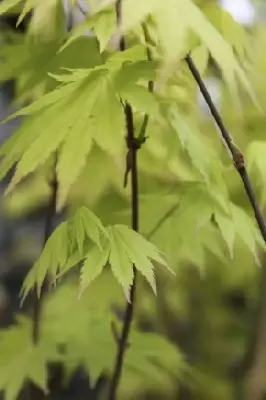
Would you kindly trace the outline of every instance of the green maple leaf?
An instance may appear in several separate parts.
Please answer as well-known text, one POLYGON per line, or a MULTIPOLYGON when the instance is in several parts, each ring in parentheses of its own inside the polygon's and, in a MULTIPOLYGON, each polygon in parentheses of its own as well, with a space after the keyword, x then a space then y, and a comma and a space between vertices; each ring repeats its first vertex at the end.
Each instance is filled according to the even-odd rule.
MULTIPOLYGON (((143 87, 137 85, 140 74, 133 74, 136 83, 126 81, 126 77, 134 70, 123 66, 124 57, 122 57, 91 69, 69 70, 67 74, 61 75, 49 74, 61 83, 56 89, 48 93, 30 105, 13 114, 9 119, 22 115, 29 116, 10 139, 6 141, 0 150, 0 154, 4 156, 0 164, 1 170, 0 177, 3 177, 14 164, 18 162, 16 170, 8 190, 10 191, 26 176, 41 166, 57 150, 58 158, 57 169, 59 184, 57 206, 58 210, 65 204, 70 188, 77 179, 86 163, 93 141, 97 143, 102 149, 114 156, 122 151, 124 144, 125 120, 123 107, 119 96, 131 99, 136 108, 153 116, 158 113, 158 104, 153 95, 143 87), (111 70, 106 70, 109 65, 111 70), (104 116, 101 112, 105 109, 104 116)), ((137 63, 133 66, 145 71, 147 78, 155 69, 150 64, 137 63)), ((138 49, 129 49, 134 53, 138 54, 138 49)))
POLYGON ((109 261, 113 272, 116 278, 122 286, 125 294, 128 297, 129 288, 133 280, 133 275, 132 264, 134 264, 135 268, 144 276, 156 295, 156 285, 153 270, 153 266, 150 260, 154 260, 163 265, 167 266, 166 262, 161 256, 157 248, 143 237, 137 233, 123 225, 116 225, 109 228, 109 233, 111 237, 111 244, 110 257, 109 261))
POLYGON ((84 292, 94 279, 96 279, 101 273, 103 269, 107 263, 110 255, 110 247, 107 239, 105 239, 101 249, 95 246, 86 254, 86 258, 82 265, 80 279, 80 295, 84 292))
POLYGON ((233 252, 236 236, 240 237, 247 247, 252 254, 256 263, 260 265, 260 262, 258 256, 258 247, 264 248, 265 245, 263 240, 258 229, 255 224, 254 220, 240 207, 235 205, 232 202, 229 206, 229 211, 228 216, 218 210, 215 213, 215 219, 221 232, 222 236, 228 247, 230 253, 231 259, 233 256, 233 252))
POLYGON ((24 281, 21 293, 22 295, 22 299, 23 301, 31 289, 36 285, 37 287, 37 291, 39 294, 46 275, 49 273, 52 282, 56 281, 60 273, 65 272, 69 269, 68 262, 71 268, 83 259, 84 253, 83 254, 84 243, 86 239, 93 242, 102 250, 100 235, 106 235, 106 232, 99 219, 91 212, 84 207, 82 207, 73 218, 60 224, 51 235, 45 245, 40 257, 29 272, 24 281))
POLYGON ((54 279, 57 275, 57 272, 60 267, 64 266, 68 258, 70 237, 70 233, 68 223, 64 222, 55 230, 46 243, 44 248, 39 259, 35 263, 32 268, 27 275, 23 283, 21 292, 23 301, 31 289, 36 285, 39 296, 40 294, 41 288, 45 278, 49 271, 54 279))
POLYGON ((108 57, 107 62, 109 67, 117 68, 117 65, 121 65, 126 62, 130 63, 147 59, 146 51, 146 47, 142 44, 138 44, 131 47, 122 52, 117 52, 113 53, 108 57))
POLYGON ((156 333, 145 333, 132 330, 130 338, 130 345, 125 357, 125 373, 127 369, 139 374, 143 374, 146 378, 157 381, 162 381, 165 377, 165 375, 169 375, 173 380, 180 376, 185 365, 183 357, 181 353, 177 347, 161 335, 156 333))
MULTIPOLYGON (((78 298, 78 285, 72 281, 62 285, 46 299, 43 312, 42 336, 46 340, 52 340, 56 343, 64 343, 65 347, 63 359, 66 375, 66 379, 70 378, 77 368, 81 366, 85 367, 94 385, 100 374, 111 370, 112 368, 116 350, 116 344, 112 332, 111 324, 113 317, 110 312, 110 308, 112 301, 117 300, 117 286, 113 288, 109 278, 108 280, 100 279, 100 283, 95 285, 95 281, 91 285, 91 290, 85 292, 81 298, 78 298), (72 315, 71 325, 69 323, 69 315, 72 315), (107 301, 106 296, 109 297, 107 301)), ((123 299, 122 295, 120 301, 122 305, 123 299)))
POLYGON ((144 215, 142 223, 144 231, 163 252, 172 268, 176 267, 179 261, 189 260, 203 269, 205 261, 205 243, 201 239, 205 229, 210 223, 213 214, 218 210, 221 214, 226 215, 226 209, 218 194, 204 182, 198 181, 188 181, 178 185, 178 187, 171 191, 164 191, 148 195, 143 198, 140 205, 142 215, 144 215), (190 249, 193 248, 193 253, 190 249))
POLYGON ((115 11, 113 7, 109 8, 104 8, 93 14, 88 16, 69 33, 69 37, 65 44, 62 46, 61 51, 71 44, 73 42, 88 32, 88 30, 92 30, 96 36, 99 42, 100 48, 100 52, 104 51, 110 39, 112 34, 116 28, 116 16, 115 11))
POLYGON ((240 81, 255 101, 254 94, 242 68, 234 55, 232 47, 224 39, 220 33, 211 23, 197 5, 191 0, 184 1, 182 0, 169 0, 162 2, 159 0, 148 0, 144 2, 141 0, 126 0, 123 4, 123 11, 122 24, 120 32, 126 32, 134 29, 146 20, 148 16, 152 16, 157 28, 158 39, 164 51, 164 57, 163 61, 166 67, 163 71, 167 70, 167 65, 172 65, 176 60, 186 56, 187 50, 184 45, 191 30, 209 50, 212 56, 220 67, 223 74, 224 78, 231 88, 233 93, 236 93, 236 79, 240 81))
MULTIPOLYGON (((92 147, 92 137, 88 129, 88 124, 89 118, 85 115, 81 115, 75 123, 75 127, 68 136, 67 140, 63 144, 59 154, 57 166, 56 167, 57 177, 60 184, 60 189, 57 200, 57 208, 61 209, 66 200, 70 188, 77 178, 86 163, 87 157, 92 147)), ((91 100, 84 101, 84 105, 89 107, 91 104, 91 100)))
POLYGON ((37 3, 36 0, 26 0, 20 14, 18 19, 17 24, 20 24, 28 13, 36 6, 37 6, 39 2, 40 4, 40 0, 37 0, 37 3))
POLYGON ((259 173, 261 181, 264 183, 266 175, 266 141, 252 141, 249 146, 247 152, 248 165, 249 169, 253 170, 255 167, 259 173))
POLYGON ((112 369, 116 351, 116 344, 112 333, 111 324, 112 320, 111 315, 91 312, 91 317, 87 317, 86 330, 87 335, 75 336, 68 342, 66 350, 66 356, 64 361, 67 375, 71 376, 78 366, 83 366, 88 373, 93 387, 102 373, 109 373, 112 369))
POLYGON ((210 3, 208 4, 203 4, 202 10, 211 22, 219 31, 229 44, 230 43, 242 59, 245 58, 244 54, 248 47, 248 37, 246 33, 245 28, 240 24, 236 22, 232 15, 219 4, 210 3))
POLYGON ((113 286, 114 280, 110 280, 111 275, 99 279, 99 284, 95 281, 90 285, 90 290, 85 292, 80 299, 78 296, 78 283, 71 281, 62 285, 46 299, 44 306, 43 314, 42 335, 46 339, 52 338, 55 343, 65 343, 65 351, 63 361, 67 378, 71 376, 79 366, 83 366, 88 372, 93 385, 95 384, 100 374, 111 371, 112 369, 117 346, 112 332, 112 324, 113 317, 110 312, 111 305, 119 299, 119 304, 123 304, 124 300, 122 295, 117 296, 117 285, 113 286), (72 315, 72 319, 71 324, 69 324, 69 315, 72 315))
POLYGON ((23 0, 5 0, 1 2, 0 7, 0 14, 3 14, 7 12, 13 8, 19 5, 22 1, 23 0))
POLYGON ((176 217, 179 217, 184 224, 186 219, 192 222, 194 226, 194 234, 203 226, 209 221, 217 206, 220 208, 220 205, 216 199, 214 194, 208 190, 208 187, 204 183, 200 182, 187 182, 182 184, 180 188, 180 199, 179 206, 176 212, 176 217))
POLYGON ((122 98, 130 104, 137 110, 152 116, 158 116, 159 110, 159 104, 154 94, 152 93, 145 87, 133 84, 135 85, 127 85, 125 89, 120 92, 122 98))
POLYGON ((32 322, 23 316, 18 322, 18 324, 0 332, 0 349, 1 353, 0 366, 0 387, 4 392, 6 400, 16 400, 19 393, 24 383, 29 380, 41 389, 46 393, 48 392, 47 383, 47 361, 58 361, 60 358, 54 343, 47 341, 42 342, 35 346, 31 343, 32 322))
POLYGON ((92 130, 94 139, 100 148, 101 148, 112 155, 116 154, 122 149, 124 144, 125 124, 124 111, 118 96, 114 89, 115 89, 111 79, 106 79, 102 84, 101 90, 96 100, 92 114, 92 125, 91 130, 92 130))
POLYGON ((234 223, 231 219, 224 215, 216 211, 215 216, 215 221, 216 221, 221 232, 223 238, 228 247, 229 253, 231 258, 233 258, 233 252, 235 240, 236 231, 234 223))
POLYGON ((85 207, 80 207, 75 214, 73 218, 72 227, 73 231, 73 235, 76 239, 78 248, 81 255, 83 255, 83 245, 85 234, 92 239, 95 244, 101 249, 101 235, 106 235, 106 231, 98 217, 87 208, 85 207))
POLYGON ((254 221, 242 208, 232 204, 231 211, 232 215, 232 219, 234 223, 236 231, 239 236, 246 245, 250 251, 252 253, 257 264, 260 265, 260 262, 258 256, 258 246, 265 248, 265 243, 254 221))
POLYGON ((158 65, 156 61, 145 60, 140 60, 122 63, 121 67, 116 76, 114 82, 117 92, 121 93, 125 89, 129 86, 131 88, 133 83, 138 83, 141 81, 154 81, 156 78, 156 76, 158 65))
POLYGON ((149 284, 156 295, 156 286, 154 274, 154 268, 151 260, 155 261, 166 267, 168 266, 156 247, 139 234, 130 229, 126 226, 122 225, 115 225, 107 227, 107 235, 102 244, 103 249, 92 247, 87 254, 84 255, 84 262, 81 271, 81 277, 80 292, 82 293, 89 285, 102 271, 104 266, 109 262, 112 272, 114 276, 122 287, 128 300, 129 289, 133 281, 133 265, 142 274, 149 284))
POLYGON ((198 132, 198 129, 192 118, 186 117, 185 115, 181 115, 173 106, 169 111, 169 121, 171 126, 176 134, 177 134, 183 149, 186 150, 190 158, 191 162, 198 171, 205 176, 209 173, 210 165, 214 158, 214 153, 212 149, 205 144, 200 132, 198 132))
POLYGON ((36 4, 36 0, 28 0, 23 9, 18 21, 20 23, 28 12, 34 7, 34 12, 31 19, 28 31, 28 39, 36 43, 40 46, 44 43, 49 43, 55 40, 60 42, 66 31, 65 24, 65 12, 63 4, 60 0, 46 0, 45 2, 39 1, 36 4))
POLYGON ((123 288, 127 301, 129 298, 129 289, 133 282, 133 277, 134 275, 132 262, 125 251, 120 242, 120 237, 114 232, 110 231, 111 243, 110 255, 109 259, 112 271, 115 277, 123 288))
POLYGON ((30 98, 31 100, 33 94, 35 98, 42 96, 45 92, 50 91, 58 86, 58 82, 53 79, 51 75, 61 73, 63 68, 91 68, 102 63, 102 58, 99 51, 97 41, 94 37, 82 37, 58 54, 59 44, 56 38, 40 44, 37 40, 19 40, 11 44, 4 44, 1 48, 0 52, 3 62, 0 67, 0 76, 1 80, 16 79, 18 83, 16 100, 19 105, 30 98))
POLYGON ((58 203, 58 209, 64 204, 68 191, 78 176, 86 162, 86 157, 92 147, 92 139, 100 143, 101 147, 112 152, 119 151, 123 145, 124 121, 124 115, 122 106, 112 89, 108 77, 104 77, 106 72, 102 70, 87 70, 85 74, 78 75, 75 81, 67 82, 54 91, 46 95, 31 105, 21 110, 14 115, 32 114, 19 129, 11 139, 6 141, 0 152, 4 157, 1 163, 1 176, 4 176, 14 163, 18 161, 16 171, 8 190, 10 190, 28 174, 44 163, 52 153, 59 149, 59 158, 57 169, 59 182, 58 203), (110 113, 110 120, 102 115, 102 107, 106 105, 110 113))

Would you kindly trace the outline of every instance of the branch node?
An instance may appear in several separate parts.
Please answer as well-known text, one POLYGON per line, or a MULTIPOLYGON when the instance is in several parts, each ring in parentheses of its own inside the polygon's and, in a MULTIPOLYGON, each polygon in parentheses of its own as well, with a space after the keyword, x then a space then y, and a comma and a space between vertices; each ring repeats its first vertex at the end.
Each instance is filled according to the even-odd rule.
POLYGON ((126 157, 126 168, 124 176, 124 188, 127 186, 129 173, 130 173, 132 168, 133 152, 136 152, 141 149, 142 146, 146 141, 148 137, 143 136, 145 137, 141 138, 139 137, 129 138, 127 137, 126 139, 128 150, 126 157))
POLYGON ((246 170, 244 158, 243 154, 240 150, 235 144, 232 137, 229 132, 226 128, 222 118, 216 107, 206 86, 202 78, 200 73, 190 55, 189 54, 184 58, 192 75, 197 84, 204 99, 209 108, 210 112, 220 131, 222 137, 224 141, 232 156, 233 161, 236 169, 239 173, 243 182, 246 193, 249 199, 251 205, 253 209, 256 220, 261 234, 266 244, 266 225, 261 211, 259 205, 257 198, 253 189, 250 178, 246 170))
POLYGON ((238 172, 240 172, 244 170, 245 168, 245 161, 243 153, 235 146, 234 145, 233 157, 234 165, 238 172))

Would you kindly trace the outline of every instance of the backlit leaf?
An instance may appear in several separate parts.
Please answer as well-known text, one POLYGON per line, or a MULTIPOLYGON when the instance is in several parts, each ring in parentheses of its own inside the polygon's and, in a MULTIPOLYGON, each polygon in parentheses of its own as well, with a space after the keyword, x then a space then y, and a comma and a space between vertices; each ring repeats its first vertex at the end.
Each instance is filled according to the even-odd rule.
POLYGON ((95 102, 93 110, 92 109, 91 129, 94 138, 99 147, 112 155, 119 153, 123 147, 125 134, 125 124, 124 111, 117 95, 114 90, 114 87, 109 79, 105 79, 102 83, 101 90, 95 102))
POLYGON ((249 249, 251 253, 252 253, 257 264, 260 265, 260 262, 258 256, 258 244, 264 248, 265 244, 254 222, 246 213, 243 209, 235 205, 232 205, 232 217, 235 227, 237 233, 249 249))
POLYGON ((73 235, 78 239, 75 239, 81 243, 77 245, 80 250, 81 255, 83 247, 82 248, 80 237, 84 237, 86 236, 90 238, 97 246, 101 248, 101 235, 106 235, 106 231, 99 218, 86 207, 80 207, 73 217, 73 235))
POLYGON ((136 85, 128 85, 121 93, 122 98, 130 104, 139 111, 140 111, 149 115, 156 116, 158 115, 159 105, 154 95, 150 93, 148 89, 144 87, 136 85))
POLYGON ((1 2, 0 7, 0 14, 4 14, 5 13, 23 1, 21 0, 5 0, 1 2))
POLYGON ((124 248, 121 244, 120 236, 118 236, 115 230, 109 229, 111 244, 110 255, 109 260, 111 267, 113 273, 115 277, 121 285, 123 287, 124 293, 129 302, 129 289, 133 282, 133 267, 132 262, 124 248))
POLYGON ((62 207, 64 203, 70 187, 75 181, 85 164, 87 156, 91 149, 92 145, 92 135, 89 129, 90 119, 90 112, 96 99, 91 95, 84 99, 84 106, 87 112, 87 113, 82 112, 82 113, 77 120, 74 127, 64 142, 59 155, 59 160, 57 164, 57 171, 59 183, 59 189, 57 203, 58 210, 62 207))
POLYGON ((86 258, 83 264, 81 269, 80 282, 80 294, 82 294, 94 279, 98 277, 102 271, 108 260, 110 251, 110 247, 106 238, 104 244, 103 242, 102 248, 95 246, 86 254, 86 258))
POLYGON ((39 294, 45 278, 49 273, 49 278, 52 283, 56 282, 57 278, 66 272, 84 258, 84 244, 86 239, 92 240, 102 251, 101 236, 106 236, 106 232, 99 219, 94 214, 83 206, 70 220, 62 223, 56 228, 47 241, 39 258, 35 263, 24 280, 21 292, 23 302, 31 289, 36 285, 38 294, 39 294))
POLYGON ((20 319, 19 323, 8 328, 0 332, 0 349, 1 353, 0 368, 0 389, 4 391, 6 400, 16 400, 23 385, 29 380, 46 393, 48 392, 47 381, 47 362, 59 361, 60 357, 55 344, 48 341, 44 341, 35 346, 32 345, 31 340, 32 322, 24 317, 20 319))
POLYGON ((108 228, 110 233, 111 239, 110 263, 113 272, 116 278, 122 286, 127 297, 129 288, 133 280, 133 265, 143 275, 156 294, 156 285, 154 277, 153 265, 150 260, 156 261, 161 264, 167 267, 166 261, 164 260, 155 246, 140 235, 127 227, 122 225, 116 225, 108 228))
POLYGON ((104 10, 98 14, 100 14, 98 19, 94 21, 93 26, 92 24, 93 28, 95 34, 99 41, 100 47, 100 52, 104 51, 108 43, 113 32, 115 31, 116 27, 116 16, 114 8, 110 8, 112 9, 104 10))
POLYGON ((232 93, 236 94, 236 78, 240 81, 255 101, 255 97, 250 85, 244 72, 234 55, 232 47, 224 39, 220 33, 210 22, 204 14, 192 0, 182 1, 184 0, 167 0, 163 2, 156 0, 151 0, 144 2, 140 0, 126 0, 123 4, 122 32, 131 30, 146 20, 149 15, 153 15, 157 24, 160 28, 158 32, 160 42, 165 51, 166 57, 163 63, 169 66, 177 59, 177 54, 181 54, 183 44, 187 34, 190 29, 207 47, 215 60, 221 69, 225 80, 230 86, 232 93), (181 43, 177 42, 178 37, 181 43))
POLYGON ((233 251, 235 239, 236 232, 234 222, 230 219, 220 213, 215 213, 215 219, 218 225, 221 232, 222 236, 228 247, 229 251, 230 257, 233 258, 233 251))

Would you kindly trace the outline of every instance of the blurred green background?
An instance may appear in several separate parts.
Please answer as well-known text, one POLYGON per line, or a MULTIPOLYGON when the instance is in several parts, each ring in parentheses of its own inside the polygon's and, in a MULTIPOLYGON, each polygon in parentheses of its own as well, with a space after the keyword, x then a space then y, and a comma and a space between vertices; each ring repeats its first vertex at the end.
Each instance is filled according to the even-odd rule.
MULTIPOLYGON (((239 230, 244 232, 235 239, 234 257, 230 257, 230 234, 223 240, 209 223, 205 225, 195 235, 190 234, 195 215, 203 210, 204 202, 196 194, 189 210, 180 217, 174 213, 151 238, 166 255, 177 275, 170 278, 168 274, 157 268, 158 294, 157 299, 143 283, 139 284, 136 308, 136 326, 147 332, 160 332, 175 346, 177 354, 170 347, 164 355, 165 370, 156 376, 146 377, 140 368, 139 374, 124 373, 120 393, 121 399, 182 400, 254 400, 266 398, 266 345, 266 257, 257 247, 253 233, 239 220, 239 230), (245 389, 246 381, 253 372, 265 390, 260 398, 245 389)), ((241 92, 241 103, 239 108, 220 78, 217 70, 211 62, 205 76, 207 85, 231 133, 246 155, 248 168, 261 206, 265 211, 266 181, 266 11, 265 1, 229 0, 223 4, 239 22, 250 40, 248 74, 256 93, 262 110, 258 110, 245 94, 241 92)), ((10 179, 10 173, 0 184, 0 325, 3 329, 12 323, 15 314, 19 309, 19 290, 26 273, 41 251, 43 239, 43 229, 50 190, 46 180, 47 167, 23 181, 11 195, 4 197, 4 191, 10 179)), ((147 134, 150 138, 140 154, 141 216, 140 231, 148 236, 160 218, 173 206, 173 196, 169 189, 174 188, 186 180, 196 179, 197 174, 175 138, 170 136, 166 139, 164 133, 154 124, 150 124, 147 134)), ((82 204, 94 210, 104 223, 127 223, 130 219, 129 190, 122 187, 124 166, 123 159, 107 156, 100 147, 95 145, 84 170, 72 189, 68 206, 56 219, 55 224, 82 204)), ((29 66, 29 77, 20 70, 23 58, 24 32, 27 27, 27 19, 19 29, 15 29, 15 17, 8 15, 0 18, 0 80, 0 118, 2 119, 19 106, 19 102, 43 91, 41 78, 36 82, 32 71, 42 63, 40 59, 29 66)), ((94 303, 101 309, 113 307, 121 312, 124 302, 121 289, 107 272, 92 284, 92 289, 77 303, 74 298, 76 280, 75 273, 46 301, 49 315, 49 300, 54 310, 68 318, 70 331, 73 325, 83 328, 82 319, 73 320, 76 310, 94 303)), ((231 199, 253 217, 240 179, 232 165, 202 98, 198 96, 190 122, 206 141, 211 143, 224 165, 223 174, 231 199)), ((98 382, 96 389, 89 389, 88 374, 79 370, 57 399, 101 399, 104 395, 105 375, 98 382)), ((0 126, 0 140, 7 138, 19 123, 19 119, 0 126)), ((77 49, 77 58, 71 61, 71 67, 89 65, 91 60, 77 49)), ((204 164, 200 147, 194 149, 196 162, 204 164)), ((77 12, 68 23, 78 22, 82 15, 77 12)), ((25 313, 31 307, 30 299, 24 308, 25 313)), ((201 0, 202 5, 211 6, 209 0, 201 0)), ((44 85, 52 85, 48 78, 44 85)), ((188 99, 184 96, 184 108, 188 99)), ((237 37, 241 41, 241 33, 237 37)))

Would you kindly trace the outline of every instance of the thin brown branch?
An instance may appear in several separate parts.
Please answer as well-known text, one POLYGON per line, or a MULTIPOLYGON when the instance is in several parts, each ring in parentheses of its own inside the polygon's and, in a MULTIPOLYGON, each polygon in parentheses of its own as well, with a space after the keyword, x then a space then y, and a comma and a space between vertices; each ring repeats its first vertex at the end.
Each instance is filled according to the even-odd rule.
MULTIPOLYGON (((146 45, 146 49, 147 59, 148 61, 152 61, 152 55, 151 51, 149 47, 150 39, 148 30, 147 26, 143 23, 142 26, 144 37, 146 45)), ((139 137, 138 135, 139 140, 143 141, 145 138, 145 136, 147 128, 149 121, 149 115, 147 114, 145 114, 140 130, 139 137)), ((148 84, 148 88, 151 93, 153 93, 154 89, 154 83, 153 81, 149 81, 148 84)))
POLYGON ((76 3, 77 4, 75 4, 78 9, 82 15, 86 18, 87 18, 88 14, 88 12, 84 10, 80 3, 79 2, 78 0, 76 3))
MULTIPOLYGON (((44 232, 43 247, 44 247, 52 232, 53 228, 53 219, 56 213, 56 200, 57 196, 58 184, 55 171, 54 173, 54 178, 50 184, 51 188, 51 196, 47 211, 45 223, 44 232)), ((37 292, 37 288, 35 288, 34 300, 33 313, 33 324, 32 339, 34 344, 37 344, 39 342, 40 334, 40 321, 43 302, 44 297, 47 285, 43 285, 39 298, 37 292)))
MULTIPOLYGON (((42 287, 41 292, 39 297, 38 295, 36 286, 34 290, 33 307, 33 316, 32 337, 32 341, 34 345, 38 345, 40 338, 40 329, 42 310, 44 299, 45 294, 47 289, 47 280, 42 287)), ((56 177, 56 173, 54 172, 54 177, 51 183, 51 195, 47 210, 44 231, 43 247, 44 247, 52 232, 53 228, 53 219, 56 213, 56 200, 57 196, 58 184, 56 177)), ((40 400, 45 398, 45 394, 38 388, 34 384, 29 384, 27 389, 28 398, 34 400, 40 400)), ((54 170, 55 171, 56 167, 56 160, 54 170)))
POLYGON ((266 244, 266 227, 264 219, 261 211, 247 171, 245 165, 244 155, 240 150, 235 144, 232 137, 226 128, 220 115, 212 100, 212 99, 200 75, 200 74, 191 57, 188 55, 186 59, 187 64, 194 78, 198 85, 202 95, 216 123, 220 130, 222 136, 232 156, 234 163, 234 165, 241 177, 247 195, 254 212, 257 223, 262 236, 266 244))
MULTIPOLYGON (((266 274, 266 265, 264 262, 260 277, 261 285, 258 309, 255 313, 257 319, 254 332, 247 350, 246 356, 244 358, 242 368, 242 375, 240 378, 242 381, 242 392, 239 397, 249 400, 261 400, 264 392, 264 375, 266 364, 266 353, 265 349, 266 331, 266 298, 265 294, 266 274), (244 382, 248 383, 245 386, 244 382)), ((245 165, 244 155, 235 144, 230 134, 226 128, 220 115, 214 104, 208 91, 191 57, 187 55, 186 60, 187 64, 194 78, 198 85, 202 95, 205 100, 227 146, 232 156, 235 167, 241 177, 247 195, 253 210, 261 234, 266 244, 266 227, 262 212, 260 208, 248 174, 245 165)))
MULTIPOLYGON (((137 163, 137 152, 140 147, 140 144, 134 136, 134 123, 132 107, 127 102, 124 107, 127 130, 127 142, 128 150, 127 163, 130 158, 130 166, 126 165, 127 172, 131 172, 131 193, 132 215, 132 229, 137 232, 139 229, 139 208, 138 199, 139 195, 137 163)), ((118 349, 112 376, 111 379, 108 400, 115 400, 117 395, 117 391, 119 384, 123 366, 125 353, 128 346, 128 340, 131 326, 133 319, 134 306, 135 302, 136 284, 136 270, 133 265, 134 276, 129 295, 129 301, 126 307, 121 336, 118 343, 118 349)), ((121 19, 121 0, 118 0, 116 4, 117 24, 120 27, 121 19)), ((122 36, 120 40, 120 51, 126 51, 126 45, 125 38, 122 36)))

